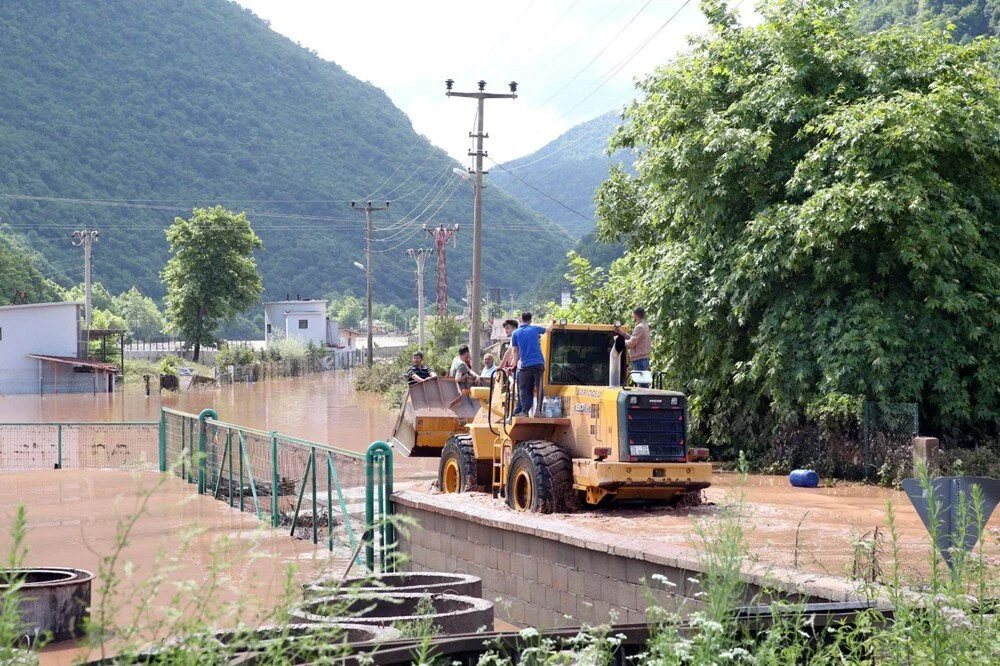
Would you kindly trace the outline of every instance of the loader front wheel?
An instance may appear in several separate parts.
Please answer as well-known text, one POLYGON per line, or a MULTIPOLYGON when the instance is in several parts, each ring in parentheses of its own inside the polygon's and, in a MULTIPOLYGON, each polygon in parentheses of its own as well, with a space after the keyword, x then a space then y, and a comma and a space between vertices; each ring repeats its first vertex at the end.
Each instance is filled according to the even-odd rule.
POLYGON ((446 443, 442 450, 438 476, 438 485, 441 492, 448 493, 473 492, 480 489, 477 484, 477 465, 470 436, 452 436, 446 443))
POLYGON ((508 506, 517 511, 548 513, 555 511, 563 511, 568 508, 572 491, 572 474, 571 461, 567 452, 554 443, 542 440, 521 442, 514 450, 510 463, 506 485, 506 497, 508 506))

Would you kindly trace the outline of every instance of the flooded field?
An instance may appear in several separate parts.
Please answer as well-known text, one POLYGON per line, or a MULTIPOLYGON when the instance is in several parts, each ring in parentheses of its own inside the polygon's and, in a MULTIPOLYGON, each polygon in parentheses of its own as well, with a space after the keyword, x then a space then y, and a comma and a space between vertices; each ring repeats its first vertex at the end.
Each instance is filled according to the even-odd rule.
MULTIPOLYGON (((140 386, 128 386, 125 391, 112 394, 17 395, 0 397, 0 422, 76 421, 158 421, 161 405, 196 414, 205 408, 215 409, 222 420, 268 431, 273 430, 354 451, 364 451, 372 441, 387 438, 391 433, 395 417, 376 396, 354 392, 351 371, 335 371, 304 376, 230 385, 214 389, 199 389, 174 393, 166 391, 146 397, 140 386)), ((396 458, 397 478, 427 478, 436 471, 436 460, 396 458)))
MULTIPOLYGON (((74 567, 100 574, 103 559, 115 553, 121 521, 138 514, 115 568, 120 587, 109 597, 108 612, 121 637, 126 629, 137 628, 142 637, 171 634, 172 623, 165 608, 184 609, 189 614, 200 605, 207 607, 205 617, 231 627, 237 620, 252 623, 268 620, 272 609, 285 598, 286 574, 292 567, 295 584, 310 580, 328 567, 340 571, 346 563, 308 541, 290 538, 285 530, 271 530, 249 513, 243 513, 211 498, 194 494, 190 485, 175 477, 139 472, 68 470, 5 473, 0 484, 0 551, 5 557, 10 547, 9 526, 18 503, 27 506, 27 565, 74 567), (148 496, 148 503, 142 508, 142 499, 148 496)), ((42 655, 42 664, 67 664, 87 652, 77 645, 62 643, 42 655)), ((98 578, 93 585, 94 615, 99 613, 102 586, 115 577, 98 578)))

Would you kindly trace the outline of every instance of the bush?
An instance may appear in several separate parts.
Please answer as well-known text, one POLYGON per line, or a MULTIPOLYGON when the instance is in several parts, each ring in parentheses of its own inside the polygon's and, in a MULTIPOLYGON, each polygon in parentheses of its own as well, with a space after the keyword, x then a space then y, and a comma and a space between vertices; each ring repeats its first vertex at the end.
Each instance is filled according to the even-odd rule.
POLYGON ((181 367, 186 361, 175 355, 168 355, 160 360, 159 365, 160 373, 166 375, 177 375, 179 367, 181 367))
POLYGON ((240 345, 232 345, 225 343, 221 343, 215 358, 215 365, 221 368, 229 366, 242 366, 254 364, 257 360, 254 350, 248 347, 240 345))
POLYGON ((970 448, 958 448, 945 450, 940 460, 941 474, 949 476, 982 476, 996 478, 1000 478, 1000 440, 995 440, 970 448))

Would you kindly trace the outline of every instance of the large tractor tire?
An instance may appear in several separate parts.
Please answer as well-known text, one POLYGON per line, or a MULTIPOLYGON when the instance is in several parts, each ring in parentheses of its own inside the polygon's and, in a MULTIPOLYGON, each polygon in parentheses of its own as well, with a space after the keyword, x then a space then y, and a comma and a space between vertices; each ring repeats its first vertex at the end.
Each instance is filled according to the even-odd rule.
POLYGON ((477 464, 474 453, 471 437, 467 435, 456 435, 449 438, 442 450, 439 466, 438 485, 441 492, 448 493, 472 492, 481 490, 477 483, 477 464))
POLYGON ((506 484, 506 497, 508 505, 514 510, 542 513, 549 513, 568 510, 572 500, 572 466, 569 454, 563 449, 552 442, 541 440, 533 440, 519 443, 514 450, 510 463, 506 484))

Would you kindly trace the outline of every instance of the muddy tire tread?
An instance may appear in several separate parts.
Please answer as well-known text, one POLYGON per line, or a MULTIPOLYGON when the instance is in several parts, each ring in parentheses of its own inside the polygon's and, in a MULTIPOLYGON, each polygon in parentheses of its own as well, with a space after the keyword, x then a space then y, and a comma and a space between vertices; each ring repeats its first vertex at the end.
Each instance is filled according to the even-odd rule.
POLYGON ((538 480, 536 494, 539 501, 538 512, 543 513, 561 512, 569 509, 572 501, 572 464, 569 454, 555 443, 544 440, 526 440, 518 444, 515 450, 516 456, 519 449, 527 454, 537 471, 538 480))
POLYGON ((443 490, 443 476, 445 453, 450 447, 458 450, 460 472, 464 481, 459 492, 475 492, 483 490, 477 483, 477 465, 470 435, 453 435, 446 442, 442 450, 442 455, 438 473, 438 481, 439 489, 443 490))

